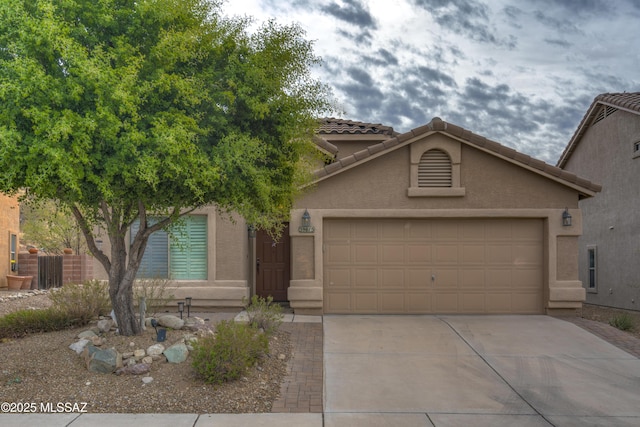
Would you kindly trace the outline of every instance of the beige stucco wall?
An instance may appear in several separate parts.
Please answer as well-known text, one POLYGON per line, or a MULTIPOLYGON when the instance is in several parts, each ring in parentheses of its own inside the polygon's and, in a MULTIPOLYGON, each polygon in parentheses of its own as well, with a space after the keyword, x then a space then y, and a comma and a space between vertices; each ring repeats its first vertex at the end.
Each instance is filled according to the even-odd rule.
POLYGON ((11 234, 18 236, 16 243, 16 262, 19 249, 19 205, 16 197, 10 197, 0 193, 0 280, 0 288, 6 288, 7 284, 6 275, 11 274, 10 264, 10 238, 11 234))
MULTIPOLYGON (((578 208, 578 192, 529 170, 459 142, 442 134, 434 134, 426 138, 447 139, 461 145, 460 184, 465 190, 463 196, 451 197, 409 197, 407 190, 410 186, 410 147, 406 146, 321 181, 303 197, 296 202, 296 209, 292 212, 291 229, 292 242, 299 238, 314 239, 313 250, 299 251, 294 257, 307 265, 313 261, 313 278, 300 274, 292 279, 289 290, 289 299, 292 307, 299 312, 317 313, 322 311, 323 258, 322 241, 324 220, 329 218, 541 218, 544 223, 545 260, 544 279, 545 308, 550 312, 579 308, 585 295, 577 275, 577 260, 575 252, 578 237, 581 233, 581 217, 578 208), (297 231, 304 208, 309 210, 315 230, 312 237, 297 231), (569 208, 574 220, 572 227, 563 227, 561 219, 565 207, 569 208)), ((308 274, 312 269, 306 268, 308 274)))

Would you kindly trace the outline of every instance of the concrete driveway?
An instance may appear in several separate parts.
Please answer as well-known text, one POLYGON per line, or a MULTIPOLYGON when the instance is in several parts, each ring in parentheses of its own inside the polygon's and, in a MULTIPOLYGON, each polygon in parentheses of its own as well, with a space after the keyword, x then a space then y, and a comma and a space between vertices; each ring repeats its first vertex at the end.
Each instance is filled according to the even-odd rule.
POLYGON ((463 426, 640 426, 640 360, 570 323, 547 316, 326 316, 324 320, 324 427, 349 426, 433 426, 440 427, 463 426))

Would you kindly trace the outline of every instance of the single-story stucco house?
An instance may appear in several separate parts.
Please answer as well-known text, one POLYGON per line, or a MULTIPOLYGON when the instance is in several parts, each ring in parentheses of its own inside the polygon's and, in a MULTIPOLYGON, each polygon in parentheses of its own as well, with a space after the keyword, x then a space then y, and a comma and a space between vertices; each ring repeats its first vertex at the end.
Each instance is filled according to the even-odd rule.
POLYGON ((189 250, 177 249, 166 235, 159 232, 146 254, 145 269, 175 280, 177 298, 191 297, 200 306, 240 306, 243 297, 272 295, 277 301, 287 301, 298 314, 343 313, 565 313, 580 308, 586 294, 578 277, 578 238, 583 228, 578 200, 594 196, 601 186, 434 117, 430 123, 400 135, 390 127, 337 119, 322 120, 315 144, 333 159, 315 172, 315 181, 295 203, 290 222, 278 243, 262 231, 254 232, 238 217, 234 222, 219 216, 213 208, 199 210, 188 218, 189 250))

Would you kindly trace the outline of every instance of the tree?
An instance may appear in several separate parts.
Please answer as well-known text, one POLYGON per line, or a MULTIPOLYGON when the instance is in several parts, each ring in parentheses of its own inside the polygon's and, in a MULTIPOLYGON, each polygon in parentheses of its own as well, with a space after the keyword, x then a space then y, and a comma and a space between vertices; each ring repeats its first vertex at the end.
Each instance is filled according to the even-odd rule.
POLYGON ((249 222, 267 228, 287 218, 295 194, 304 178, 300 165, 309 147, 318 114, 330 108, 328 87, 312 78, 309 70, 319 62, 300 27, 267 22, 250 33, 251 19, 225 17, 218 2, 203 0, 0 0, 0 190, 12 194, 23 188, 28 196, 55 200, 71 210, 86 237, 88 248, 108 272, 110 296, 122 335, 139 334, 133 306, 132 286, 150 234, 170 225, 198 207, 213 204, 223 212, 238 212, 249 222), (94 230, 101 227, 111 242, 111 253, 104 253, 96 246, 94 230), (130 244, 125 241, 126 234, 137 217, 141 224, 130 244), (164 218, 156 223, 149 220, 152 215, 164 218))
POLYGON ((65 248, 71 248, 78 254, 87 252, 86 242, 75 218, 68 210, 61 206, 57 206, 55 202, 49 200, 41 202, 23 203, 21 207, 21 223, 20 227, 22 233, 21 242, 34 246, 50 254, 62 254, 65 248))

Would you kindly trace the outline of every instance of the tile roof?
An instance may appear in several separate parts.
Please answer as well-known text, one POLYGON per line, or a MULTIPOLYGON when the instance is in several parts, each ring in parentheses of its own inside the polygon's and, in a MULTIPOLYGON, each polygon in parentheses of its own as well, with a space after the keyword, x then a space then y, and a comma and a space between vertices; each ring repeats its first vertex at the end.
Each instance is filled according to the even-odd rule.
POLYGON ((463 142, 524 167, 527 167, 533 171, 565 184, 576 187, 583 195, 590 196, 601 190, 601 186, 579 177, 574 174, 524 154, 474 133, 461 127, 444 121, 436 116, 427 124, 374 145, 341 159, 314 172, 315 178, 319 180, 334 174, 355 163, 363 162, 377 153, 384 152, 415 138, 435 132, 441 132, 449 135, 463 142))
POLYGON ((579 143, 582 137, 586 132, 590 125, 599 113, 601 105, 612 107, 636 114, 640 115, 640 92, 625 92, 621 93, 606 93, 596 96, 579 125, 557 163, 557 167, 564 167, 569 158, 579 143))
POLYGON ((392 127, 383 125, 333 118, 324 118, 320 120, 318 132, 320 134, 376 134, 394 136, 398 134, 392 127))

